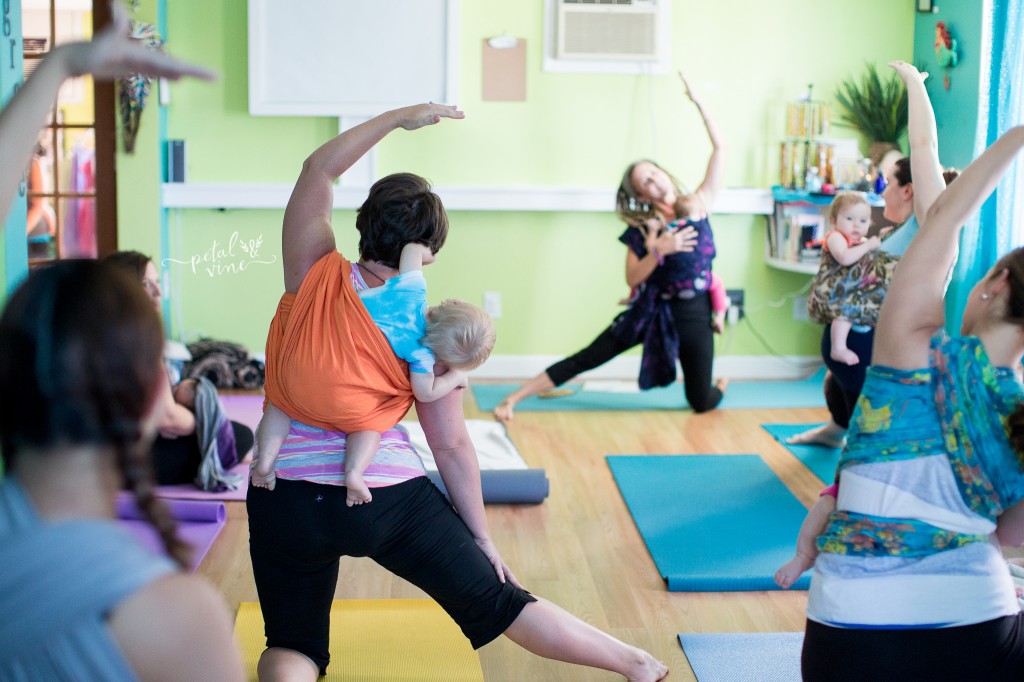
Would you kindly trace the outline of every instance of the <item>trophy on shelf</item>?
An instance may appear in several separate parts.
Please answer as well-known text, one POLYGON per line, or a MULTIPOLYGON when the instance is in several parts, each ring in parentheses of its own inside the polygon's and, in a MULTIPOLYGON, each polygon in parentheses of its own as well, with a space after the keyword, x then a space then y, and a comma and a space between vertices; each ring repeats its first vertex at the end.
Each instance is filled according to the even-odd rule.
POLYGON ((787 105, 787 126, 786 137, 781 144, 780 155, 780 185, 789 189, 804 189, 814 192, 821 192, 823 185, 834 185, 833 163, 834 149, 832 144, 823 138, 829 134, 830 122, 830 108, 827 102, 812 100, 813 83, 805 96, 787 105))

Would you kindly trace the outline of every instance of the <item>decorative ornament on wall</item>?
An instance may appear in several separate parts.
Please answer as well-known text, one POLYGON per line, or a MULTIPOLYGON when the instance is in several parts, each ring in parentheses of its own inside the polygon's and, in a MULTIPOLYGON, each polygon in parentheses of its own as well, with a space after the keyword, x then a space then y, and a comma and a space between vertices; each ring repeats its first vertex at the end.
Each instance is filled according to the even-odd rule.
POLYGON ((936 25, 935 50, 939 66, 945 68, 944 85, 946 90, 950 90, 950 71, 957 66, 959 57, 958 50, 959 50, 958 41, 952 37, 945 22, 939 21, 936 25))
MULTIPOLYGON (((122 135, 125 151, 129 153, 133 152, 142 112, 145 108, 151 89, 151 78, 138 74, 132 74, 120 80, 118 92, 118 101, 122 126, 122 135)), ((154 25, 131 20, 131 38, 153 49, 163 50, 164 40, 157 34, 154 25)))

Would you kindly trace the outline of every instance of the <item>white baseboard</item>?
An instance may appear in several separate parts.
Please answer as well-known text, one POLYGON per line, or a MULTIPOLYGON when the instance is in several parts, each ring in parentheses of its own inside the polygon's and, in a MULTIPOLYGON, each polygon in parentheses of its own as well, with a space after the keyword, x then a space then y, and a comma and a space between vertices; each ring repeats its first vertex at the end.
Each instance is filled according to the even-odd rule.
MULTIPOLYGON (((744 356, 728 355, 715 358, 713 376, 741 380, 783 380, 804 378, 815 372, 822 364, 820 356, 744 356)), ((493 355, 482 366, 470 373, 472 378, 525 380, 538 374, 562 358, 558 356, 536 355, 493 355)), ((585 379, 633 379, 638 378, 641 358, 637 356, 620 356, 597 368, 580 376, 585 379)))

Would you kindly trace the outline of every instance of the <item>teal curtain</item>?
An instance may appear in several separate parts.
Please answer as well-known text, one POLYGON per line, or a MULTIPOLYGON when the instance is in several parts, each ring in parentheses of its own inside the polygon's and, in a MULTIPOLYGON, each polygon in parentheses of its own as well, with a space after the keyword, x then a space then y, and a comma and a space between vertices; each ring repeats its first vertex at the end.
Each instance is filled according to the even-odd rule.
MULTIPOLYGON (((979 154, 1010 128, 1023 122, 1024 106, 1024 4, 1019 0, 987 0, 984 11, 983 45, 979 46, 983 59, 979 97, 979 124, 974 157, 979 154)), ((959 333, 959 325, 969 292, 1003 254, 1022 243, 1021 234, 1024 230, 1024 171, 1019 162, 1013 165, 993 194, 965 227, 961 237, 961 250, 947 297, 947 322, 950 333, 959 333)))

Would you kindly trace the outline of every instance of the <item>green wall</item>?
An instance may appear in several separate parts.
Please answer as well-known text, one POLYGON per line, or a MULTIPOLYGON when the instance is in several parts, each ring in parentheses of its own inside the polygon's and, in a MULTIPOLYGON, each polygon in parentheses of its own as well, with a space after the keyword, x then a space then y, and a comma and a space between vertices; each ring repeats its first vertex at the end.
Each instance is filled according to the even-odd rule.
MULTIPOLYGON (((440 185, 558 185, 614 188, 627 162, 651 155, 690 185, 700 182, 709 150, 700 120, 675 77, 543 73, 541 67, 544 2, 507 3, 461 0, 461 105, 468 118, 413 133, 398 130, 379 146, 378 173, 406 170, 420 173, 440 185), (527 39, 527 102, 481 102, 481 39, 504 32, 527 39)), ((864 63, 912 57, 914 15, 912 3, 864 0, 855 4, 784 0, 772 2, 674 0, 672 65, 685 70, 728 140, 727 186, 767 187, 777 181, 777 148, 784 131, 785 104, 814 83, 816 97, 829 97, 840 80, 861 71, 864 63)), ((451 212, 452 233, 439 262, 428 270, 431 300, 457 296, 480 304, 484 290, 502 293, 503 316, 498 322, 498 355, 561 354, 580 348, 609 322, 625 292, 623 246, 615 241, 623 226, 609 213, 451 212)), ((167 5, 169 51, 219 70, 219 83, 174 83, 167 113, 167 137, 187 139, 189 182, 291 184, 309 152, 337 131, 336 118, 251 118, 247 112, 246 0, 175 0, 167 5)), ((202 269, 168 262, 181 321, 173 330, 188 339, 200 334, 241 342, 259 351, 282 284, 279 259, 274 265, 251 264, 241 272, 211 276, 202 269)), ((810 277, 768 269, 763 263, 764 217, 718 215, 713 219, 719 255, 714 267, 730 288, 744 288, 751 321, 778 353, 815 355, 820 327, 791 319, 791 305, 771 309, 765 305, 805 285, 810 277)), ((182 210, 169 212, 170 257, 186 261, 232 239, 263 240, 260 257, 280 257, 280 210, 182 210)), ((118 160, 121 246, 159 253, 157 111, 153 110, 140 135, 140 152, 132 159, 118 160)), ((743 323, 723 338, 720 353, 741 355, 768 353, 743 323)), ((346 255, 356 256, 352 211, 333 216, 339 246, 346 255)), ((240 264, 237 251, 219 262, 240 264)))

